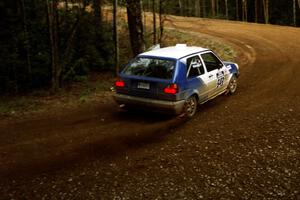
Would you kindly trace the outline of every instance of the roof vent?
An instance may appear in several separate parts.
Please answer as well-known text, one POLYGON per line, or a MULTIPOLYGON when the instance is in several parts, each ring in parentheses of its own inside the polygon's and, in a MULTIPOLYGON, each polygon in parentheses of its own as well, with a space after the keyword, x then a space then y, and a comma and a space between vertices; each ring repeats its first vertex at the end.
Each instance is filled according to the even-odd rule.
POLYGON ((175 48, 182 49, 186 48, 187 46, 187 44, 176 44, 175 48))

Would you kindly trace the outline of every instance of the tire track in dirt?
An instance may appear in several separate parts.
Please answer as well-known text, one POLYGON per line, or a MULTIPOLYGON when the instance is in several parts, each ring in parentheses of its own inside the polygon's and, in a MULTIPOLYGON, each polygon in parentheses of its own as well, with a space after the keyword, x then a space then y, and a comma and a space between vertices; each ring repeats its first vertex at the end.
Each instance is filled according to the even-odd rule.
POLYGON ((6 177, 17 176, 20 174, 33 174, 56 170, 89 160, 97 158, 97 160, 102 159, 111 158, 125 152, 153 143, 163 142, 164 138, 169 132, 169 128, 175 128, 184 122, 184 119, 173 118, 152 113, 144 114, 138 111, 128 112, 119 112, 113 101, 103 107, 92 108, 87 108, 77 111, 58 115, 55 119, 51 117, 37 120, 27 120, 14 123, 10 123, 0 127, 2 136, 12 136, 1 140, 0 152, 0 176, 6 177))

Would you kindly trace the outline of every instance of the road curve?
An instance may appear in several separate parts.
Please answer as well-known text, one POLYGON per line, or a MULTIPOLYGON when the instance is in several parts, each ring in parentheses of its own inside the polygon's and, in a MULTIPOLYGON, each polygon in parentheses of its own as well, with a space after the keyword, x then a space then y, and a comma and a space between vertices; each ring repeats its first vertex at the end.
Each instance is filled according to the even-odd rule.
POLYGON ((260 199, 264 198, 275 199, 300 199, 300 96, 300 29, 287 27, 204 19, 188 18, 169 16, 166 22, 167 27, 211 36, 227 43, 237 50, 241 73, 237 95, 222 96, 201 106, 200 110, 192 120, 187 121, 146 113, 119 113, 112 101, 99 105, 91 105, 76 110, 36 119, 30 119, 7 123, 0 123, 1 132, 0 137, 0 173, 1 178, 0 190, 4 197, 39 197, 44 196, 74 198, 79 197, 86 199, 111 199, 115 198, 134 199, 148 198, 153 199, 260 199))

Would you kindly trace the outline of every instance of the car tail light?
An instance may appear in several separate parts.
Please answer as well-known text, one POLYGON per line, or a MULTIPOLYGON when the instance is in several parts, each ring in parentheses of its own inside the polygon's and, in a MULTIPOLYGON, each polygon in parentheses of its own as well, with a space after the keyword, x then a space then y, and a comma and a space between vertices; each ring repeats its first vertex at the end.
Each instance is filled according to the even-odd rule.
POLYGON ((170 84, 169 86, 164 89, 164 93, 169 94, 176 94, 178 92, 178 88, 177 84, 170 84))
POLYGON ((123 80, 119 79, 115 82, 115 86, 118 87, 125 87, 125 82, 123 80))

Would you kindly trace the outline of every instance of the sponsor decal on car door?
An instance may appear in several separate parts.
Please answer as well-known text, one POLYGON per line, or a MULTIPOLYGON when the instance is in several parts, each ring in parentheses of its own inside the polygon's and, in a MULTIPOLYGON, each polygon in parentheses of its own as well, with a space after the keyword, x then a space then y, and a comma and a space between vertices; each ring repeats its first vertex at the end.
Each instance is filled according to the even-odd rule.
POLYGON ((227 67, 225 65, 221 68, 220 68, 217 74, 217 88, 218 92, 223 92, 226 88, 228 84, 230 77, 230 73, 227 67))
POLYGON ((208 92, 210 98, 216 91, 217 81, 217 74, 218 70, 217 69, 206 73, 207 82, 208 88, 208 92))

